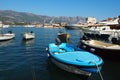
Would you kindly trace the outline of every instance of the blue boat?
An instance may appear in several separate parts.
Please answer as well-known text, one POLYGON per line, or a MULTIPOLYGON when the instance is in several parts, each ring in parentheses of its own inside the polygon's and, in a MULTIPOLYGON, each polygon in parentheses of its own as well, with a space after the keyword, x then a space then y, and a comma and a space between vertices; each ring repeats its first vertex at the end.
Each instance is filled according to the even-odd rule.
POLYGON ((58 45, 54 43, 50 43, 48 49, 47 48, 48 52, 48 56, 53 63, 60 68, 64 70, 72 73, 84 75, 89 76, 93 73, 96 73, 101 71, 103 63, 103 60, 98 56, 84 50, 74 46, 67 43, 62 43, 58 45))

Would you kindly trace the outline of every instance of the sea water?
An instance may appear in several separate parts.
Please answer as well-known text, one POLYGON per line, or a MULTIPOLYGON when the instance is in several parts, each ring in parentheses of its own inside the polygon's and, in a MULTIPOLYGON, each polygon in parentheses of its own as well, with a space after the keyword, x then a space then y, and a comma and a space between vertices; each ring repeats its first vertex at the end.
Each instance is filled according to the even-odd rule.
MULTIPOLYGON (((83 78, 79 75, 73 74, 60 69, 50 62, 48 58, 47 57, 47 53, 46 48, 47 48, 49 43, 54 43, 57 36, 57 33, 61 30, 62 30, 70 34, 70 44, 77 46, 81 37, 82 33, 81 34, 80 30, 68 30, 57 28, 27 28, 20 26, 19 27, 15 26, 15 27, 6 28, 2 31, 4 31, 4 33, 10 30, 12 30, 12 32, 16 34, 16 38, 8 41, 0 42, 0 80, 83 80, 83 78), (35 34, 35 39, 27 41, 23 41, 22 38, 22 33, 29 31, 27 32, 33 31, 35 34)), ((120 62, 118 61, 114 61, 109 59, 103 59, 104 61, 103 67, 101 73, 103 77, 104 80, 120 80, 119 74, 120 70, 120 62)), ((89 80, 100 80, 100 79, 99 75, 95 76, 92 76, 87 79, 89 80)))

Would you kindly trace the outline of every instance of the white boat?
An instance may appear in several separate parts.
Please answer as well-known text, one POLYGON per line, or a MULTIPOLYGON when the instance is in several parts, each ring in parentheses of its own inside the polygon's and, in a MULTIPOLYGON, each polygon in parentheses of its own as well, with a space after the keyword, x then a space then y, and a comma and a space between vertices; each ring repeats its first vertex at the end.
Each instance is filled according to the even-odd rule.
POLYGON ((3 25, 3 28, 9 28, 11 26, 9 25, 3 25))
POLYGON ((110 26, 93 26, 90 28, 86 28, 86 30, 84 31, 86 31, 92 34, 92 33, 95 34, 110 34, 110 35, 114 33, 115 32, 120 32, 120 30, 112 29, 111 30, 110 26))
POLYGON ((15 34, 13 33, 8 33, 4 34, 0 34, 0 41, 4 41, 9 40, 15 38, 15 34))
POLYGON ((30 26, 28 25, 26 25, 27 32, 25 32, 22 34, 23 40, 30 40, 35 38, 35 33, 33 31, 29 32, 28 29, 30 26))
POLYGON ((35 27, 35 25, 26 25, 23 27, 35 27))
POLYGON ((3 31, 3 25, 1 20, 0 22, 0 26, 1 30, 0 28, 1 32, 0 37, 0 41, 4 41, 9 40, 15 38, 15 34, 13 33, 12 32, 12 31, 7 32, 9 33, 3 33, 2 29, 3 31))
POLYGON ((101 21, 98 23, 106 25, 111 25, 120 24, 118 23, 119 17, 115 17, 117 18, 109 18, 106 20, 101 21))
POLYGON ((120 29, 120 16, 113 18, 109 18, 105 20, 100 21, 99 24, 108 25, 112 28, 110 29, 120 29))
POLYGON ((87 25, 83 24, 68 24, 70 25, 66 25, 65 28, 68 29, 72 29, 70 30, 74 29, 72 30, 78 30, 84 28, 82 27, 87 27, 87 25))
POLYGON ((23 33, 23 40, 27 40, 34 39, 35 38, 35 34, 32 32, 25 32, 27 33, 23 33))
POLYGON ((82 30, 87 37, 95 39, 100 39, 107 40, 111 41, 112 38, 116 36, 120 36, 118 35, 120 32, 120 30, 116 29, 111 29, 110 26, 91 26, 93 27, 87 28, 85 30, 85 28, 82 30))

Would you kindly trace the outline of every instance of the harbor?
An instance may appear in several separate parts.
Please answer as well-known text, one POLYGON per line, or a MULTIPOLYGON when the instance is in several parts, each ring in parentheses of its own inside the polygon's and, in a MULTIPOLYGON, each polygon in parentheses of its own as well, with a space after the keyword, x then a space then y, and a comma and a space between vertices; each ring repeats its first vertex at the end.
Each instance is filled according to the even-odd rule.
MULTIPOLYGON (((69 43, 75 46, 77 46, 81 37, 82 37, 83 33, 79 30, 67 30, 63 28, 43 28, 39 28, 31 27, 27 30, 32 31, 35 33, 35 38, 31 40, 25 41, 22 38, 22 33, 25 32, 26 32, 26 28, 21 26, 19 27, 14 27, 10 26, 12 27, 6 28, 5 27, 4 32, 6 32, 10 30, 16 35, 15 38, 9 41, 0 42, 0 76, 1 74, 0 80, 101 80, 100 76, 98 74, 96 75, 92 75, 87 79, 83 78, 82 76, 71 73, 58 68, 57 66, 50 62, 47 56, 47 53, 46 48, 47 48, 49 43, 54 43, 57 35, 61 29, 62 30, 65 31, 70 34, 70 41, 69 43)), ((119 68, 120 66, 119 61, 103 58, 104 63, 102 68, 101 73, 103 77, 104 80, 118 80, 120 79, 119 76, 120 69, 119 68)))
POLYGON ((120 80, 119 71, 120 73, 120 9, 120 1, 106 0, 102 0, 98 2, 98 0, 89 1, 83 0, 54 0, 50 1, 46 0, 16 0, 12 1, 6 0, 1 0, 0 5, 0 80, 120 80))

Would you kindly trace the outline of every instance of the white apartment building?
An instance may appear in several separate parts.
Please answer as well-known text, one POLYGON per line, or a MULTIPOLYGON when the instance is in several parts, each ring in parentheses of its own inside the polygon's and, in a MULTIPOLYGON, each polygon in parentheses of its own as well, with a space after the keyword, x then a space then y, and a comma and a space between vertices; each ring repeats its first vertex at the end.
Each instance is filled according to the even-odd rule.
POLYGON ((96 19, 97 18, 92 17, 88 17, 87 19, 87 23, 90 24, 95 24, 97 22, 96 19))

